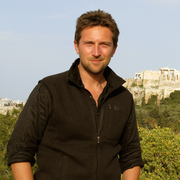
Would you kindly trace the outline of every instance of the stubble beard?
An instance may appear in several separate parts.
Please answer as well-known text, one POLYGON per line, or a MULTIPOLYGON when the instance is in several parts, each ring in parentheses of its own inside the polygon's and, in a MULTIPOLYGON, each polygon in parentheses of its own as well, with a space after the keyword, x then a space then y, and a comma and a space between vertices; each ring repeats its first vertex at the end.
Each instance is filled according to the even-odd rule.
MULTIPOLYGON (((85 64, 82 60, 81 63, 81 64, 84 69, 88 72, 92 74, 98 75, 99 74, 103 73, 108 64, 107 62, 107 64, 103 64, 101 65, 97 63, 97 64, 90 65, 92 64, 89 63, 85 64), (101 66, 99 68, 95 68, 97 66, 101 66), (94 69, 93 67, 94 66, 94 69)), ((102 61, 106 58, 102 57, 97 57, 99 58, 87 58, 88 61, 95 60, 101 60, 102 61)))

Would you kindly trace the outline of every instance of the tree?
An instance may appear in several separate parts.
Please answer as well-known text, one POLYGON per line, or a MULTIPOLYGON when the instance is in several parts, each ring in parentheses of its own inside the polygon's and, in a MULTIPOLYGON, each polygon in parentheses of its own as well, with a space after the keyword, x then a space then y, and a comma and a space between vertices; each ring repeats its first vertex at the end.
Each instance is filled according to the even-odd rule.
POLYGON ((151 105, 157 105, 157 95, 150 95, 152 96, 148 99, 148 103, 146 104, 151 105))

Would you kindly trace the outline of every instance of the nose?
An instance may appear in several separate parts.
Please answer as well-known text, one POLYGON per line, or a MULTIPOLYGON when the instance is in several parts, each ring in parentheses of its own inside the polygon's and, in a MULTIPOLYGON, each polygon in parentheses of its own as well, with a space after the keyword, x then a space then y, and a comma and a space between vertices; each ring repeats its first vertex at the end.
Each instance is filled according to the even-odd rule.
POLYGON ((93 51, 92 54, 94 57, 98 57, 101 56, 101 52, 99 47, 100 46, 96 45, 93 47, 93 51))

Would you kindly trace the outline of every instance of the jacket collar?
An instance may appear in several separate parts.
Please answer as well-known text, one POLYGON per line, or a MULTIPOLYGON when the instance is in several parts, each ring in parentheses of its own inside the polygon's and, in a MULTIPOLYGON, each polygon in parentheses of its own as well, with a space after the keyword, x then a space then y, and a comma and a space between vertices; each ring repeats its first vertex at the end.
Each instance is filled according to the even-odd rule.
MULTIPOLYGON (((125 82, 122 78, 116 75, 112 69, 108 66, 107 66, 104 72, 104 75, 108 83, 108 86, 113 90, 118 88, 122 86, 125 82)), ((79 87, 83 87, 83 85, 79 72, 78 65, 80 60, 79 58, 75 60, 69 70, 68 76, 68 80, 69 80, 75 84, 79 87)))
POLYGON ((83 85, 79 72, 78 66, 80 59, 79 58, 75 60, 69 70, 68 74, 68 78, 67 79, 75 84, 79 87, 83 87, 83 85))

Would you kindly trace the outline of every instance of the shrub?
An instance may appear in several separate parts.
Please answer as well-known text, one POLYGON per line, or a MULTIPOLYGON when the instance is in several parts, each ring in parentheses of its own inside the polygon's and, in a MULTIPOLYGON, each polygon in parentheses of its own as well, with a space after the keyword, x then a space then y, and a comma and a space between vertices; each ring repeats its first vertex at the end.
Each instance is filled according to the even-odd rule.
POLYGON ((138 85, 136 83, 132 83, 131 87, 136 87, 138 85))
POLYGON ((170 94, 170 98, 174 100, 178 100, 176 99, 180 100, 180 91, 175 90, 175 91, 170 94))
POLYGON ((159 118, 160 116, 160 112, 158 107, 156 106, 155 106, 150 110, 149 115, 150 113, 150 117, 155 118, 159 118))
POLYGON ((148 103, 146 104, 150 105, 154 105, 157 104, 157 95, 150 95, 152 96, 148 99, 148 103))
POLYGON ((180 91, 176 90, 174 92, 170 93, 170 94, 169 98, 166 98, 161 100, 161 104, 179 104, 180 102, 180 91))
POLYGON ((16 122, 20 112, 20 110, 16 110, 14 109, 11 116, 9 113, 9 111, 6 115, 2 115, 0 114, 0 148, 0 180, 9 180, 13 179, 12 173, 10 167, 7 166, 7 153, 6 149, 7 145, 8 142, 12 132, 14 128, 15 122, 16 122))
POLYGON ((140 180, 145 180, 143 179, 152 180, 158 179, 163 180, 176 180, 180 179, 180 135, 178 134, 173 133, 173 131, 169 128, 161 128, 157 127, 151 130, 148 130, 144 128, 139 128, 139 132, 141 143, 142 153, 142 157, 145 165, 141 172, 140 180))

